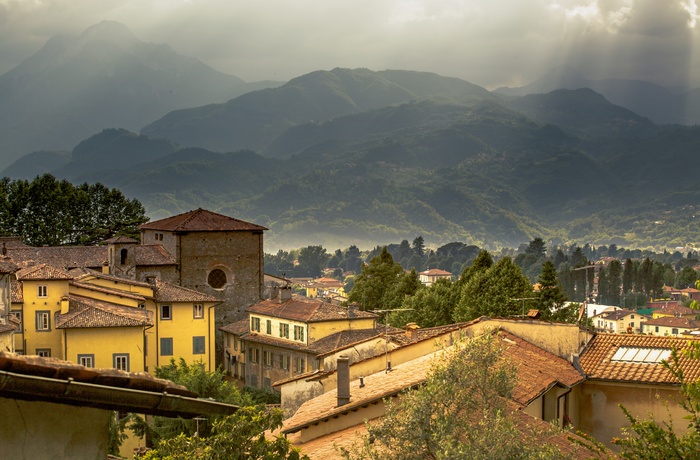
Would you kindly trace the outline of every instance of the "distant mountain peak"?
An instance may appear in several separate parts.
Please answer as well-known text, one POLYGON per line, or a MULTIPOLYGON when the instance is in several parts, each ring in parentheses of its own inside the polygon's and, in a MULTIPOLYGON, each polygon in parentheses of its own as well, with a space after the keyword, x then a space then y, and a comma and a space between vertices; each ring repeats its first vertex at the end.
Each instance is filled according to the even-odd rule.
POLYGON ((139 43, 140 41, 131 31, 126 25, 115 21, 105 20, 99 23, 89 27, 79 36, 80 40, 84 42, 97 41, 107 41, 120 44, 130 44, 139 43))

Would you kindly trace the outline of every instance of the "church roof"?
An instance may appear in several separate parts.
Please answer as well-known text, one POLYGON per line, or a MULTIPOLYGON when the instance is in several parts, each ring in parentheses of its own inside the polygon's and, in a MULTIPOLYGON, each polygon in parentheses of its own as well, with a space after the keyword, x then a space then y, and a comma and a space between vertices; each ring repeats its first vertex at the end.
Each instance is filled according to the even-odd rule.
POLYGON ((159 230, 175 232, 192 232, 215 231, 260 231, 269 229, 262 226, 254 224, 199 208, 196 210, 159 220, 142 224, 139 228, 143 230, 159 230))

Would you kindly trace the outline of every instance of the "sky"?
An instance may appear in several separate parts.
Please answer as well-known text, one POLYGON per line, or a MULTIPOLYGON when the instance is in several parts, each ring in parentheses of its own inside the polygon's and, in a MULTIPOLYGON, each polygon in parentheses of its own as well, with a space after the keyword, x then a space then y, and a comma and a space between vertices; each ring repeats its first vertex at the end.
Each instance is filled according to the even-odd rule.
POLYGON ((500 86, 520 86, 535 80, 554 67, 569 65, 588 78, 620 78, 645 80, 673 87, 700 87, 700 9, 694 0, 263 0, 0 0, 0 75, 8 71, 40 49, 52 35, 76 35, 105 19, 123 22, 142 41, 168 44, 180 54, 196 57, 213 68, 249 81, 268 80, 283 81, 316 70, 329 70, 336 67, 428 71, 459 78, 493 89, 500 86))

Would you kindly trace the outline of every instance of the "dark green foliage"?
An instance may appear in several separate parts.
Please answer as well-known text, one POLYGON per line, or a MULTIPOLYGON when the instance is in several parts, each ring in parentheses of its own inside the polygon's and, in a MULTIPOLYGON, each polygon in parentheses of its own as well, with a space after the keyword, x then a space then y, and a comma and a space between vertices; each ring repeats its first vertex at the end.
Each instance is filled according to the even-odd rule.
POLYGON ((542 272, 538 279, 539 286, 539 290, 536 294, 537 300, 533 303, 541 313, 543 319, 556 321, 573 322, 577 318, 572 318, 567 314, 562 311, 563 304, 567 298, 562 291, 554 264, 548 260, 542 266, 542 272))
POLYGON ((301 249, 298 256, 298 265, 294 272, 296 276, 318 277, 322 274, 322 270, 326 265, 330 256, 326 253, 326 249, 320 246, 308 246, 301 249))
POLYGON ((392 292, 396 284, 400 281, 403 276, 403 270, 400 264, 394 262, 393 258, 384 247, 379 255, 372 258, 368 264, 363 265, 361 273, 355 277, 354 285, 348 296, 349 302, 355 302, 359 304, 363 310, 386 309, 387 294, 392 292))
POLYGON ((43 245, 93 245, 117 235, 139 238, 138 226, 147 221, 144 208, 137 199, 127 199, 118 189, 110 189, 99 183, 75 186, 65 180, 59 181, 51 175, 47 174, 30 181, 3 179, 0 183, 0 233, 7 236, 12 235, 21 236, 26 244, 38 246, 43 245))
POLYGON ((452 324, 453 311, 459 300, 461 293, 457 286, 449 280, 445 279, 439 279, 430 286, 419 290, 412 297, 406 298, 402 305, 402 308, 411 309, 410 311, 402 311, 394 313, 390 316, 389 323, 394 326, 401 327, 410 322, 415 322, 421 327, 431 327, 452 324))

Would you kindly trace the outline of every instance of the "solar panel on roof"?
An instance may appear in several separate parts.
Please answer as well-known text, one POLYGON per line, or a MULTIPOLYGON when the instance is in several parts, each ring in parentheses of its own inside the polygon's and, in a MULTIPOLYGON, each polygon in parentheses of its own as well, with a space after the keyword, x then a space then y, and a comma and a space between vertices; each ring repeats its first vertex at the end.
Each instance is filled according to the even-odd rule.
POLYGON ((662 348, 623 347, 619 347, 616 351, 611 360, 615 362, 646 363, 651 364, 660 362, 669 358, 671 354, 671 350, 662 348))

